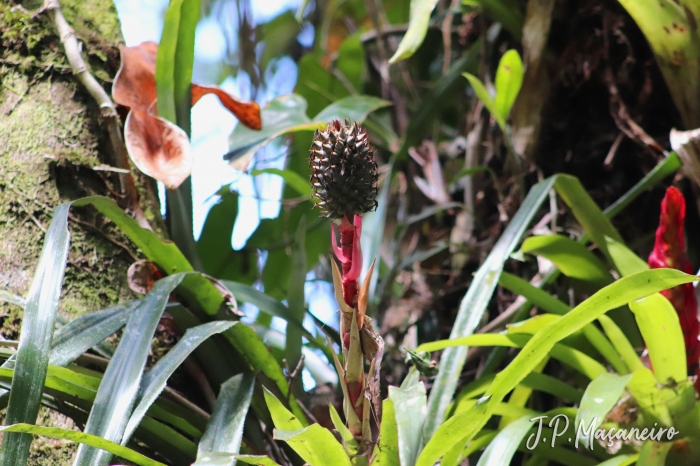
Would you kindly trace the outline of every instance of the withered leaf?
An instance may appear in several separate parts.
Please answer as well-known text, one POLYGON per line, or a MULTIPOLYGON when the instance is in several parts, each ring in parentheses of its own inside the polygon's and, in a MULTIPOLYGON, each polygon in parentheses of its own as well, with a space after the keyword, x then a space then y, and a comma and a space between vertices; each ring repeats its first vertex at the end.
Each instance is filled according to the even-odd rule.
POLYGON ((150 291, 157 280, 161 279, 164 275, 155 263, 147 260, 140 260, 131 264, 127 272, 127 281, 130 289, 135 292, 141 294, 146 294, 150 291))
MULTIPOLYGON (((145 42, 135 47, 120 46, 121 58, 121 66, 115 78, 112 91, 113 98, 116 103, 131 108, 126 121, 124 134, 127 150, 134 164, 143 172, 162 182, 170 189, 175 189, 190 175, 192 168, 192 154, 189 141, 185 133, 176 125, 158 116, 156 103, 157 95, 155 76, 158 44, 151 42, 145 42)), ((192 83, 192 105, 199 101, 203 95, 214 93, 224 106, 246 126, 257 131, 262 128, 260 109, 257 103, 240 100, 216 86, 199 85, 192 83)))

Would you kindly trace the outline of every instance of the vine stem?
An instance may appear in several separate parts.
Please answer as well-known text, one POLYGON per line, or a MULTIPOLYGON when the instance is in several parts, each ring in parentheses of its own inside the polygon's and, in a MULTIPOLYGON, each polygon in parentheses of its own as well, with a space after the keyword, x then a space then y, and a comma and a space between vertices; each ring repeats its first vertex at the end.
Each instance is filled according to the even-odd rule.
POLYGON ((141 227, 152 230, 138 201, 138 195, 130 169, 127 151, 121 129, 120 121, 115 105, 107 93, 89 71, 80 51, 80 46, 74 30, 70 26, 62 13, 59 0, 45 0, 42 11, 47 14, 57 29, 60 40, 64 47, 65 53, 73 73, 95 100, 105 121, 108 134, 113 151, 116 167, 127 169, 129 173, 120 173, 119 176, 122 193, 125 197, 127 210, 131 211, 141 227))

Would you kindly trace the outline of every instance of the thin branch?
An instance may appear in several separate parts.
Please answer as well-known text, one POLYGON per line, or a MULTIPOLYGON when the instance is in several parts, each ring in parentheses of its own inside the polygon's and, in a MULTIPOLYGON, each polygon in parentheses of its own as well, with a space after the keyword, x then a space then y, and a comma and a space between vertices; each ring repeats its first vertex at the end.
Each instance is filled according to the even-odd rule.
MULTIPOLYGON (((45 0, 43 9, 55 25, 73 73, 95 100, 99 107, 102 115, 105 120, 110 141, 114 154, 116 165, 121 168, 129 169, 128 155, 122 134, 116 107, 104 89, 90 73, 86 64, 80 52, 80 47, 75 33, 66 20, 62 13, 59 0, 45 0)), ((138 195, 131 172, 119 174, 122 192, 125 196, 128 210, 132 211, 140 226, 152 230, 138 202, 138 195)))
POLYGON ((446 75, 449 71, 451 59, 451 42, 452 34, 451 27, 454 16, 454 11, 457 10, 460 4, 460 0, 453 0, 449 6, 442 25, 442 29, 444 48, 444 57, 442 74, 446 75))

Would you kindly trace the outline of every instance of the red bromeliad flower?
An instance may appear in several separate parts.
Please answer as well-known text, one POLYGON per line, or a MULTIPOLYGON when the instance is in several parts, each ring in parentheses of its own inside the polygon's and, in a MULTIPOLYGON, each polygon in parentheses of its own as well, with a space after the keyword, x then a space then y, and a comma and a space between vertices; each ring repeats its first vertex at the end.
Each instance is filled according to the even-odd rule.
MULTIPOLYGON (((324 216, 342 221, 338 227, 340 234, 340 245, 338 247, 334 223, 331 224, 333 250, 342 267, 342 281, 343 299, 349 308, 357 308, 359 287, 358 281, 362 268, 362 255, 360 247, 360 240, 362 228, 362 214, 376 208, 377 184, 377 164, 365 130, 356 123, 350 124, 346 121, 344 125, 338 120, 333 120, 324 130, 315 132, 310 153, 311 183, 316 201, 324 216)), ((345 346, 349 344, 349 328, 343 328, 342 333, 345 346)), ((356 319, 361 330, 363 324, 362 308, 356 319)))
POLYGON ((359 279, 363 264, 360 243, 362 228, 362 214, 376 208, 377 182, 377 164, 365 131, 358 124, 342 124, 335 119, 324 129, 315 133, 310 152, 311 183, 316 204, 321 210, 323 215, 331 219, 332 249, 342 271, 335 260, 331 258, 335 291, 341 314, 340 325, 344 367, 336 357, 335 362, 344 396, 344 410, 348 429, 359 442, 363 453, 371 451, 370 402, 375 408, 375 416, 379 416, 379 371, 383 350, 383 340, 374 330, 366 313, 370 277, 373 269, 373 263, 361 286, 359 279), (369 372, 365 374, 365 360, 370 362, 369 372), (340 243, 337 242, 336 227, 340 234, 340 243), (341 220, 337 226, 332 220, 341 220))
MULTIPOLYGON (((686 250, 684 235, 685 201, 683 196, 677 188, 671 186, 667 190, 661 205, 661 211, 659 225, 657 230, 654 248, 648 259, 649 268, 673 268, 689 274, 693 273, 692 267, 685 254, 686 250)), ((693 285, 688 283, 661 292, 671 303, 678 314, 685 342, 688 371, 690 375, 700 375, 698 368, 698 362, 700 358, 700 343, 698 339, 700 332, 700 323, 698 319, 698 306, 693 285)))

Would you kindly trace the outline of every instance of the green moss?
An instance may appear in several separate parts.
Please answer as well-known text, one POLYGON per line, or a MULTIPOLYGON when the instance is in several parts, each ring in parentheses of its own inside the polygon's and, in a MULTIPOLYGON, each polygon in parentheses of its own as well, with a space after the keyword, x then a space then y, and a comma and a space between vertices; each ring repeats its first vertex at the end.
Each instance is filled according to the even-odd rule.
MULTIPOLYGON (((57 466, 68 466, 72 464, 73 457, 77 449, 77 444, 66 440, 41 437, 32 442, 27 466, 47 464, 47 458, 50 458, 50 464, 57 466)), ((37 424, 50 427, 60 427, 66 429, 79 430, 75 425, 72 420, 55 411, 45 408, 41 408, 39 414, 37 424)))
MULTIPOLYGON (((119 189, 118 174, 94 171, 90 168, 100 164, 113 165, 108 138, 104 130, 99 109, 92 98, 76 80, 67 65, 62 46, 45 14, 33 15, 41 7, 42 1, 22 2, 29 14, 0 1, 0 146, 0 288, 22 296, 28 293, 55 205, 91 194, 111 195, 119 189)), ((58 311, 67 318, 110 306, 134 297, 127 284, 127 270, 137 251, 124 235, 92 208, 72 209, 69 224, 71 236, 70 249, 58 311)), ((62 0, 63 12, 82 43, 84 55, 95 75, 108 86, 118 67, 118 43, 122 40, 116 13, 111 0, 62 0)), ((33 442, 29 465, 69 465, 75 449, 73 444, 40 437, 33 442)), ((19 336, 23 311, 15 306, 0 302, 0 336, 15 339, 19 336)), ((136 176, 137 187, 147 201, 143 208, 160 222, 154 188, 136 176)), ((39 423, 74 429, 72 422, 59 414, 42 408, 39 423)))

